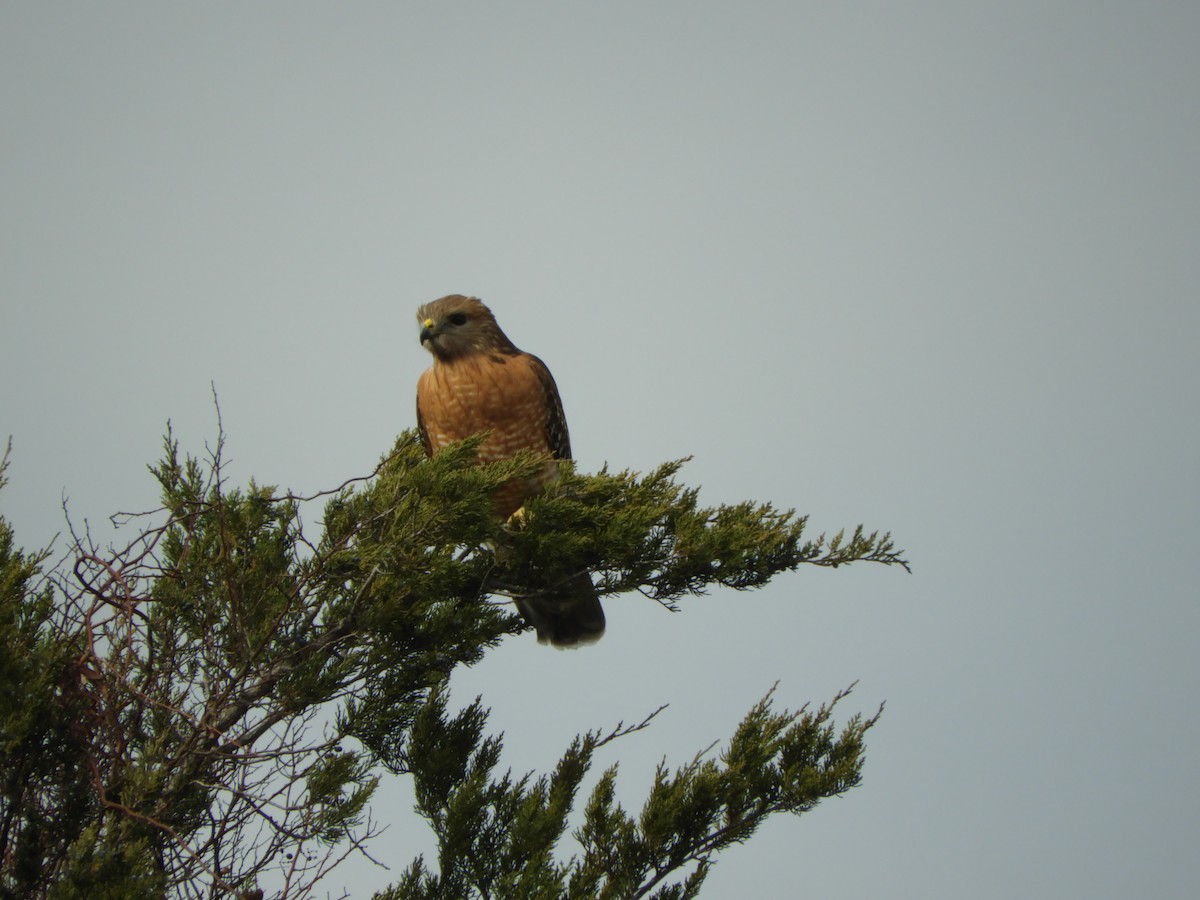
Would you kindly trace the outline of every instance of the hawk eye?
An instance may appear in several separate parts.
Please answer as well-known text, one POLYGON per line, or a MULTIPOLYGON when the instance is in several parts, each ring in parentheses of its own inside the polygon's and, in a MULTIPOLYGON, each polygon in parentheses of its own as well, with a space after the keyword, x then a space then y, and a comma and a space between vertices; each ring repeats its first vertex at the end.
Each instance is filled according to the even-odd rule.
POLYGON ((448 321, 453 325, 458 326, 464 325, 467 321, 468 317, 465 313, 458 312, 452 314, 448 317, 448 321))

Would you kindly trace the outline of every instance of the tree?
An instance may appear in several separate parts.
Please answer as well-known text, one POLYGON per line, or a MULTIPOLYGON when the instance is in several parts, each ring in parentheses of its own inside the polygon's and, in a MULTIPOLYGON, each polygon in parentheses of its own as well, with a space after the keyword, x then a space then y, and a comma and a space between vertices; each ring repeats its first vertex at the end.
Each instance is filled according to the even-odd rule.
POLYGON ((161 510, 113 520, 135 534, 123 545, 101 549, 77 531, 62 562, 16 549, 9 524, 0 527, 0 897, 80 898, 309 896, 334 865, 377 835, 368 800, 386 773, 412 777, 419 811, 437 835, 438 861, 417 860, 379 898, 696 896, 717 852, 745 840, 774 812, 800 813, 860 783, 865 734, 879 717, 853 716, 838 730, 831 717, 844 692, 818 708, 776 712, 770 692, 745 718, 718 757, 706 752, 673 770, 663 766, 639 815, 616 803, 616 765, 603 771, 583 806, 572 850, 563 846, 576 797, 599 751, 654 719, 579 736, 549 776, 498 774, 501 742, 486 735, 487 713, 479 701, 455 713, 446 706, 449 676, 525 626, 498 597, 526 596, 589 569, 602 595, 637 591, 666 606, 716 585, 748 590, 803 564, 835 566, 864 560, 908 567, 888 535, 863 531, 805 540, 806 519, 762 503, 700 508, 696 491, 674 480, 684 460, 647 473, 566 471, 554 490, 529 502, 518 527, 494 522, 488 497, 496 486, 541 464, 532 454, 476 467, 471 440, 427 460, 413 434, 404 433, 372 474, 306 498, 255 483, 232 489, 222 469, 223 435, 203 459, 182 455, 168 428, 162 460, 150 469, 162 490, 161 510), (300 512, 324 501, 321 534, 310 538, 300 512))

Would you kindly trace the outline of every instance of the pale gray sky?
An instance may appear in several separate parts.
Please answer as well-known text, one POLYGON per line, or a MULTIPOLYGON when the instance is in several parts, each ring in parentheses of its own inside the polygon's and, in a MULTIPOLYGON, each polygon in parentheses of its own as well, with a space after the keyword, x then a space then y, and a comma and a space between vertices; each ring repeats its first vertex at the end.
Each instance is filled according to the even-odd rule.
MULTIPOLYGON (((888 710, 869 742, 865 786, 798 819, 780 820, 718 862, 705 898, 1191 897, 1197 895, 1200 475, 1197 468, 1200 307, 1200 5, 1188 3, 424 3, 274 4, 31 3, 0 4, 0 435, 13 435, 14 460, 0 509, 32 548, 61 528, 63 494, 78 518, 154 506, 153 462, 167 418, 194 453, 216 434, 209 382, 219 391, 235 476, 312 492, 366 472, 413 417, 413 382, 427 363, 412 320, 417 304, 452 291, 483 296, 515 342, 548 362, 562 389, 580 465, 642 468, 694 453, 683 475, 710 502, 757 498, 809 513, 816 532, 859 523, 894 531, 916 574, 863 567, 785 575, 757 594, 713 593, 672 616, 638 595, 608 601, 609 635, 589 650, 559 654, 515 638, 454 684, 460 699, 482 692, 515 770, 548 768, 575 734, 671 704, 654 728, 616 746, 626 803, 639 802, 661 757, 680 763, 719 737, 778 679, 780 703, 820 702, 860 678, 844 712, 888 710)), ((395 826, 373 846, 392 874, 359 863, 332 876, 358 897, 387 884, 428 841, 401 785, 384 792, 375 813, 395 826)))

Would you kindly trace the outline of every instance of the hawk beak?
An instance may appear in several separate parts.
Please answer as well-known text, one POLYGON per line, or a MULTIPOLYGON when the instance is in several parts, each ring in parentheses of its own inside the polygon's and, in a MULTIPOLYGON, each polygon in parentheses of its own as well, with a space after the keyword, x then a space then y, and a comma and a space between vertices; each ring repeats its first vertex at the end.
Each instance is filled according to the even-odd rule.
POLYGON ((420 342, 422 345, 427 341, 431 341, 438 333, 436 329, 434 320, 430 319, 426 319, 422 324, 422 329, 420 333, 420 342))

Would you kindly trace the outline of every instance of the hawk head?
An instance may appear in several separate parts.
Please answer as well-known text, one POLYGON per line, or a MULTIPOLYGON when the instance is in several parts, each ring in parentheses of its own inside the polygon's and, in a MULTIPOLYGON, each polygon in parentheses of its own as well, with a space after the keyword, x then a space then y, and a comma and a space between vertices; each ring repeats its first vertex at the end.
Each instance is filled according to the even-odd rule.
POLYGON ((420 325, 420 342, 437 360, 448 361, 478 352, 511 354, 519 352, 499 327, 490 309, 476 298, 459 295, 449 295, 421 306, 417 311, 417 318, 420 325))

